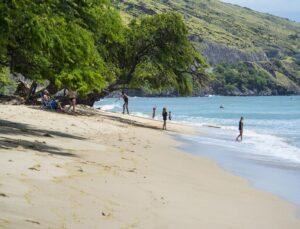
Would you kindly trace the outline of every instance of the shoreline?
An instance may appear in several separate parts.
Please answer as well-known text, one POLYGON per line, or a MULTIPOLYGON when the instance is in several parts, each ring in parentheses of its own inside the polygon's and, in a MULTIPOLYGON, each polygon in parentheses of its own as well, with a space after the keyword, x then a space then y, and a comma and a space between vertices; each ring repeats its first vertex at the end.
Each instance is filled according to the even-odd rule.
POLYGON ((126 228, 274 228, 299 228, 300 221, 295 218, 296 210, 295 206, 271 194, 250 187, 246 180, 231 174, 220 167, 212 160, 190 154, 176 148, 181 146, 181 143, 171 138, 170 133, 179 133, 192 134, 196 132, 193 128, 177 124, 170 124, 170 132, 159 131, 162 122, 89 109, 81 111, 79 116, 68 115, 22 106, 0 105, 0 121, 1 125, 0 136, 1 173, 0 186, 0 226, 4 228, 126 228))
MULTIPOLYGON (((300 207, 300 200, 299 196, 300 186, 298 183, 298 179, 300 175, 300 166, 290 162, 275 161, 269 158, 258 158, 254 155, 242 152, 246 149, 241 148, 239 149, 229 147, 225 145, 221 146, 218 143, 210 144, 211 135, 216 138, 220 137, 220 133, 214 135, 215 130, 209 128, 201 132, 203 136, 198 138, 190 135, 175 134, 174 138, 185 143, 179 148, 182 150, 191 154, 210 159, 214 161, 223 169, 231 173, 232 174, 247 180, 251 187, 273 194, 290 203, 297 207, 297 215, 299 219, 300 207), (203 140, 196 140, 201 138, 203 140)), ((226 133, 225 139, 227 138, 230 133, 226 133)), ((224 130, 224 134, 229 131, 224 130)), ((235 137, 230 135, 231 139, 235 137)))

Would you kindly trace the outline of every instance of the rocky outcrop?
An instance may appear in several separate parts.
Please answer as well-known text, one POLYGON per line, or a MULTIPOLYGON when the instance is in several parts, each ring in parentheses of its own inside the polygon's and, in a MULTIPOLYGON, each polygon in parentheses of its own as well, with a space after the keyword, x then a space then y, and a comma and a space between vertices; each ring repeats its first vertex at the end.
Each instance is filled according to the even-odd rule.
POLYGON ((207 41, 203 41, 202 48, 197 49, 205 56, 205 57, 209 63, 209 64, 213 66, 216 65, 223 63, 227 63, 248 62, 256 62, 269 61, 267 56, 263 51, 259 52, 247 52, 236 49, 223 44, 219 44, 207 41))
MULTIPOLYGON (((143 3, 136 4, 128 2, 126 2, 122 0, 119 2, 122 2, 126 7, 126 11, 130 11, 133 13, 131 14, 137 16, 141 13, 139 12, 142 12, 147 15, 153 15, 157 13, 153 10, 149 8, 143 3), (133 12, 136 11, 140 13, 136 14, 133 12)), ((118 8, 117 4, 116 7, 118 8)))

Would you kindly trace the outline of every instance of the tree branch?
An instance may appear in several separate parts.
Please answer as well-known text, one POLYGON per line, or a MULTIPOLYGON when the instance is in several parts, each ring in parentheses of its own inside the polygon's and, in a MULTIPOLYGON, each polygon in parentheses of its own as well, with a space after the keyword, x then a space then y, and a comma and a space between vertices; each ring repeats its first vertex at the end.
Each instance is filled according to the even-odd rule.
POLYGON ((128 81, 125 83, 129 83, 130 82, 132 78, 132 74, 133 74, 136 68, 136 67, 140 62, 143 57, 147 55, 148 50, 153 47, 152 44, 147 44, 149 45, 146 45, 143 49, 139 51, 135 57, 132 65, 126 77, 126 81, 128 81))
POLYGON ((9 62, 7 60, 6 62, 0 61, 0 65, 4 66, 8 66, 9 64, 9 62))

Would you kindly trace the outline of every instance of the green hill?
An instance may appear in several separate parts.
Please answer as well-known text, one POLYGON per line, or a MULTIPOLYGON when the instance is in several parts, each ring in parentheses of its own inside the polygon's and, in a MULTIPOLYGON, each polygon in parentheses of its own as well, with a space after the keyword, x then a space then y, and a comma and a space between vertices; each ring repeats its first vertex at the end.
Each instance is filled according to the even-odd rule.
POLYGON ((212 67, 211 71, 215 78, 206 89, 201 88, 206 92, 231 95, 266 94, 300 94, 300 23, 293 22, 286 19, 254 11, 250 9, 213 0, 120 0, 112 2, 116 7, 122 11, 123 19, 128 22, 130 18, 172 11, 176 11, 184 15, 187 26, 189 30, 190 38, 196 48, 205 56, 212 67))

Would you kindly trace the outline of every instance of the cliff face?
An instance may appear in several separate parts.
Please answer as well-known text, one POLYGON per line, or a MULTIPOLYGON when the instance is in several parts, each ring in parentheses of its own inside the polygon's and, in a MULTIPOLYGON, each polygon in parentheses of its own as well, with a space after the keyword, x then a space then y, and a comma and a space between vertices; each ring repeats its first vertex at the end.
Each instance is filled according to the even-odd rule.
POLYGON ((234 48, 229 47, 223 44, 213 43, 215 42, 204 41, 204 48, 200 49, 198 47, 198 49, 205 57, 209 63, 209 64, 213 66, 224 63, 237 63, 242 61, 243 62, 254 62, 269 61, 268 57, 267 56, 263 51, 257 52, 248 52, 244 51, 234 48))
POLYGON ((223 81, 223 86, 222 90, 216 90, 214 81, 206 90, 210 93, 230 94, 234 91, 238 94, 300 94, 300 23, 291 22, 289 20, 267 14, 261 13, 245 8, 215 0, 148 0, 144 1, 140 0, 121 1, 113 1, 115 6, 122 11, 127 19, 130 18, 172 11, 180 12, 183 15, 190 34, 189 38, 197 50, 205 56, 212 67, 217 81, 223 81), (226 68, 224 73, 218 72, 219 65, 226 68), (251 63, 256 64, 254 68, 249 65, 242 63, 251 63), (257 79, 256 74, 257 70, 262 78, 257 79), (226 74, 234 74, 234 77, 225 77, 226 74), (262 83, 266 88, 259 90, 262 83), (243 64, 242 70, 237 66, 243 64), (239 79, 246 76, 251 78, 239 79))

